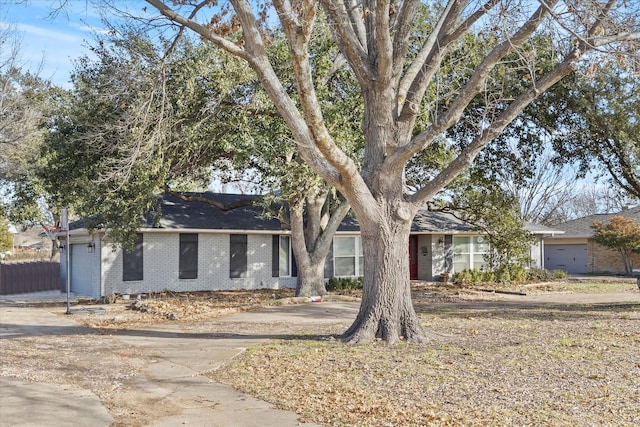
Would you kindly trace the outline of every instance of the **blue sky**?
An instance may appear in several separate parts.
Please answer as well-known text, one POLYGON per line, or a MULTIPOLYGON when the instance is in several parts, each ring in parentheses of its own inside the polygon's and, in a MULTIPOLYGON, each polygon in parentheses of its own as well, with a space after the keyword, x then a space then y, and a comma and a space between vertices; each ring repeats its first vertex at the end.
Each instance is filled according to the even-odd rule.
MULTIPOLYGON (((21 62, 25 68, 35 72, 40 68, 39 75, 45 79, 50 79, 55 85, 70 87, 69 77, 73 67, 73 60, 90 53, 86 46, 93 41, 95 31, 103 31, 104 27, 101 22, 99 11, 94 8, 89 0, 68 0, 63 11, 52 16, 51 8, 60 4, 60 0, 31 0, 26 4, 13 4, 9 0, 9 4, 0 1, 0 26, 6 28, 10 26, 16 31, 21 40, 21 62)), ((128 3, 141 3, 137 1, 128 3)))

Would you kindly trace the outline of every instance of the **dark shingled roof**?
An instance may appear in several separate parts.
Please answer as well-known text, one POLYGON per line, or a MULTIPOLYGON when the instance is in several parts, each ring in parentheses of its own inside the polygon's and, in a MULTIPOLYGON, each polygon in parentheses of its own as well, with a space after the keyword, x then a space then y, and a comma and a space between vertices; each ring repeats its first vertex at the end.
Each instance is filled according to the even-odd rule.
MULTIPOLYGON (((162 214, 158 228, 173 229, 204 229, 227 230, 245 230, 278 231, 289 228, 288 224, 282 224, 277 218, 267 218, 263 215, 264 211, 263 207, 252 205, 235 208, 225 211, 205 202, 187 202, 173 195, 164 194, 161 204, 162 214)), ((240 201, 254 201, 262 196, 205 192, 207 193, 189 193, 188 196, 205 197, 226 205, 240 201)), ((359 226, 356 219, 348 214, 343 220, 338 231, 348 232, 352 231, 359 232, 359 226)), ((149 222, 145 225, 150 226, 149 222)))
MULTIPOLYGON (((159 224, 153 228, 174 229, 201 229, 224 230, 259 230, 278 231, 282 229, 280 221, 275 218, 268 218, 263 215, 264 211, 263 207, 251 205, 239 207, 224 211, 208 203, 195 201, 191 202, 186 202, 175 196, 164 193, 161 203, 162 214, 159 224)), ((261 197, 254 195, 226 194, 206 192, 208 193, 189 193, 188 196, 195 196, 208 198, 225 205, 240 201, 251 201, 261 197)), ((149 227, 151 223, 144 224, 149 227)))
MULTIPOLYGON (((277 218, 268 218, 264 216, 264 210, 262 206, 249 205, 230 209, 225 211, 211 204, 198 201, 185 201, 173 195, 164 193, 161 202, 161 208, 162 214, 158 224, 152 219, 153 215, 147 215, 142 226, 148 228, 195 230, 227 230, 250 231, 281 231, 289 228, 287 224, 282 224, 277 218)), ((414 219, 410 230, 415 233, 441 233, 446 234, 473 233, 473 228, 450 213, 440 212, 432 212, 425 209, 420 209, 414 219)), ((238 202, 248 202, 256 200, 262 196, 206 192, 202 193, 186 193, 187 196, 212 199, 223 205, 227 205, 238 202)), ((356 218, 351 215, 346 215, 337 231, 344 232, 359 232, 359 226, 356 218)), ((557 234, 559 230, 531 224, 526 224, 526 228, 530 231, 537 234, 557 234)), ((74 223, 72 228, 84 228, 84 221, 80 220, 74 223)))
POLYGON ((438 212, 432 212, 425 209, 420 209, 414 218, 411 228, 411 232, 440 233, 450 234, 453 233, 463 233, 472 231, 472 227, 468 224, 457 218, 452 213, 438 212))
MULTIPOLYGON (((450 234, 463 233, 469 233, 474 232, 474 228, 451 213, 443 212, 433 212, 426 209, 420 209, 416 215, 412 224, 411 232, 436 233, 450 234)), ((556 234, 561 233, 561 231, 541 225, 525 222, 525 229, 534 234, 556 234)))
POLYGON ((564 238, 590 238, 593 234, 591 227, 594 222, 600 222, 605 223, 615 216, 621 216, 633 219, 640 224, 640 206, 635 206, 637 207, 628 208, 616 213, 604 214, 597 214, 584 217, 562 223, 553 227, 566 233, 560 237, 564 238))

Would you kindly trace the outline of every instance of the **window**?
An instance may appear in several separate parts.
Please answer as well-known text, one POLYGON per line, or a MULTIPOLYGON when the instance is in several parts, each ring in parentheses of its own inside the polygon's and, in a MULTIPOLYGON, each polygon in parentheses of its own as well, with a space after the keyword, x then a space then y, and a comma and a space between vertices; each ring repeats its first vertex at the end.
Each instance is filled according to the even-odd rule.
POLYGON ((272 277, 295 277, 297 274, 297 267, 291 244, 291 236, 272 235, 272 277))
POLYGON ((198 234, 190 233, 180 233, 179 260, 179 279, 196 279, 198 275, 198 234))
POLYGON ((290 236, 280 236, 279 241, 279 277, 287 277, 291 276, 291 255, 290 236))
POLYGON ((123 281, 130 281, 143 280, 143 236, 140 232, 136 237, 133 248, 129 250, 125 248, 123 251, 123 281))
POLYGON ((230 278, 238 278, 247 277, 247 235, 240 235, 232 234, 230 237, 230 278))
POLYGON ((364 265, 362 249, 362 242, 360 237, 354 237, 336 237, 334 240, 333 254, 334 252, 334 275, 339 277, 342 276, 362 276, 364 273, 364 265))
POLYGON ((453 236, 453 250, 454 272, 460 272, 466 269, 475 269, 480 270, 486 267, 485 255, 489 252, 489 246, 486 240, 483 236, 453 236))

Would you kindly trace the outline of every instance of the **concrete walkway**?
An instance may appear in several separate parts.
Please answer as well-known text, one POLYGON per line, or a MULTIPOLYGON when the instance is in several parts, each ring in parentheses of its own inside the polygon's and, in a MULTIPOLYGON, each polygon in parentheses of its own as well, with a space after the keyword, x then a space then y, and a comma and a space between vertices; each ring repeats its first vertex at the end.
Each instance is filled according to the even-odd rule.
MULTIPOLYGON (((301 423, 297 414, 277 409, 270 404, 211 380, 204 374, 221 366, 249 347, 268 340, 270 336, 261 334, 259 324, 265 322, 314 323, 343 321, 352 322, 358 310, 358 303, 317 303, 268 308, 258 312, 240 313, 215 320, 221 323, 255 325, 256 335, 235 335, 225 334, 220 337, 185 329, 178 323, 140 330, 125 331, 112 336, 132 346, 139 347, 157 356, 134 378, 133 386, 152 400, 170 403, 178 408, 179 414, 158 419, 148 424, 155 427, 190 426, 263 426, 315 426, 309 423, 301 423)), ((73 386, 27 383, 0 376, 0 426, 40 427, 45 426, 110 426, 114 420, 95 394, 87 390, 78 389, 73 386)), ((61 334, 87 333, 87 329, 74 321, 73 316, 62 316, 55 313, 65 313, 65 308, 12 306, 0 303, 0 339, 48 334, 52 335, 61 334)))

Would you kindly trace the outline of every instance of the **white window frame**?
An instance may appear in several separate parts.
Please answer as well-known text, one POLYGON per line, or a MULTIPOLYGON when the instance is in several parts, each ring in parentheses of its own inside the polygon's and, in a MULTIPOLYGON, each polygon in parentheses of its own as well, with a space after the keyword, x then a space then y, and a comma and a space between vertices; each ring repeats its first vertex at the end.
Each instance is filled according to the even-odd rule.
POLYGON ((360 277, 364 275, 364 264, 362 247, 361 238, 360 236, 335 236, 334 239, 333 266, 334 276, 339 277, 360 277), (353 259, 354 265, 354 275, 343 275, 338 273, 337 269, 336 258, 349 258, 353 259), (353 239, 353 255, 345 256, 336 256, 336 250, 337 245, 336 243, 338 239, 353 239))
POLYGON ((476 269, 480 270, 488 265, 486 261, 484 261, 484 255, 489 254, 490 248, 486 240, 486 236, 470 235, 466 235, 462 236, 453 236, 452 244, 454 249, 453 254, 453 267, 455 274, 466 269, 476 269), (464 262, 466 266, 462 269, 457 269, 455 265, 460 263, 464 262), (458 248, 462 245, 466 245, 465 251, 459 251, 458 248), (477 263, 473 261, 477 259, 482 259, 482 262, 477 263), (460 241, 464 239, 469 239, 465 244, 460 241), (484 246, 485 250, 478 250, 484 246))

